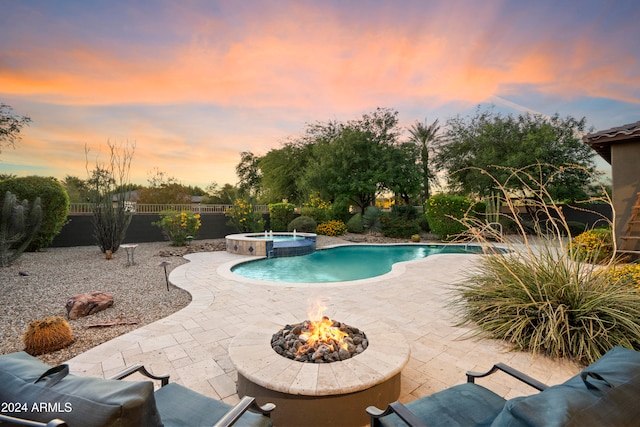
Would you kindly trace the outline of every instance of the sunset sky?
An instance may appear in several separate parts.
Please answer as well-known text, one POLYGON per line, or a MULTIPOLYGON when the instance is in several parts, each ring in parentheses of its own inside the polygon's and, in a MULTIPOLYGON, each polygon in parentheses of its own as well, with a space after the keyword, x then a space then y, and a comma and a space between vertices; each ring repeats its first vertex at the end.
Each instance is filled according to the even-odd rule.
POLYGON ((451 116, 472 114, 478 104, 494 104, 499 110, 516 114, 522 111, 585 117, 589 126, 602 130, 640 120, 640 8, 637 0, 618 1, 558 0, 521 1, 473 0, 316 1, 100 0, 0 0, 0 100, 33 120, 14 149, 3 149, 0 155, 0 173, 87 178, 85 144, 89 147, 90 167, 98 156, 106 161, 107 142, 135 142, 131 181, 144 185, 155 167, 186 185, 236 184, 235 168, 243 150, 261 155, 303 132, 307 122, 356 119, 380 106, 397 110, 402 127, 419 120, 444 124, 451 116))

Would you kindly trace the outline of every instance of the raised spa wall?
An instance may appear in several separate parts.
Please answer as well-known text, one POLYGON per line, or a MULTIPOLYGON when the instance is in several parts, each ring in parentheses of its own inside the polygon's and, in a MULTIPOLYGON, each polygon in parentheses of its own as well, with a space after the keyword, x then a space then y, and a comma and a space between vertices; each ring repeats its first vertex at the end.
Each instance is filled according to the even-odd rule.
POLYGON ((248 255, 272 258, 305 255, 315 252, 316 248, 316 239, 317 235, 313 233, 287 232, 278 232, 274 233, 257 233, 235 234, 226 236, 226 246, 227 252, 240 255, 248 255), (269 238, 275 236, 285 236, 300 237, 304 238, 300 240, 283 241, 275 242, 269 238))

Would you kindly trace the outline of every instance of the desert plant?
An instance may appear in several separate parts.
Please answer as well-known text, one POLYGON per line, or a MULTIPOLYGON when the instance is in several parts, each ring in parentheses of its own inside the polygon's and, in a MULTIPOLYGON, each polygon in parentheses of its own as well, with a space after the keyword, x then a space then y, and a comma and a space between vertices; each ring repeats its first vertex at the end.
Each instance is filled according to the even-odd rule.
POLYGON ((270 226, 271 230, 276 231, 286 231, 288 224, 292 221, 294 217, 294 213, 295 205, 288 203, 276 203, 268 205, 270 218, 270 226))
POLYGON ((557 251, 557 246, 548 242, 539 247, 534 258, 518 252, 483 257, 476 272, 461 288, 460 299, 462 303, 465 322, 473 322, 492 337, 506 340, 518 349, 544 353, 556 358, 570 357, 582 362, 591 363, 615 345, 620 345, 630 348, 640 349, 640 294, 636 288, 623 281, 612 281, 591 264, 577 262, 557 251))
POLYGON ((42 222, 42 211, 39 198, 37 197, 30 208, 29 203, 26 199, 21 203, 18 202, 16 196, 7 190, 0 213, 0 266, 4 267, 7 266, 21 255, 36 235, 42 222))
POLYGON ((28 176, 7 179, 0 182, 0 194, 3 195, 8 191, 15 195, 18 200, 28 200, 32 201, 39 197, 42 210, 42 222, 37 234, 34 237, 26 249, 26 251, 36 251, 48 247, 53 241, 55 237, 59 233, 66 222, 69 209, 69 199, 65 189, 59 181, 51 177, 28 176))
POLYGON ((291 221, 286 229, 290 232, 295 230, 301 232, 312 233, 316 232, 317 225, 316 221, 312 218, 305 216, 299 216, 291 221))
MULTIPOLYGON (((129 185, 129 175, 135 144, 117 145, 108 141, 110 152, 109 162, 105 163, 96 161, 95 169, 90 172, 87 165, 87 173, 91 176, 87 182, 90 189, 90 201, 92 205, 92 216, 94 228, 94 236, 98 245, 103 253, 115 253, 126 236, 127 229, 131 222, 133 214, 127 204, 127 193, 122 191, 129 185)), ((85 147, 85 155, 88 159, 88 149, 85 147)))
POLYGON ((346 225, 343 221, 337 220, 331 220, 318 225, 316 231, 319 234, 330 236, 340 236, 345 234, 347 229, 346 225))
POLYGON ((347 230, 352 233, 361 233, 365 230, 364 229, 362 214, 361 213, 357 213, 354 215, 347 221, 346 226, 347 226, 347 230))
POLYGON ((161 228, 163 232, 171 242, 172 246, 182 246, 187 242, 188 238, 195 238, 201 225, 200 214, 194 214, 194 212, 167 210, 160 213, 160 221, 152 223, 152 224, 161 228))
POLYGON ((365 210, 362 216, 364 230, 365 230, 371 233, 378 233, 382 231, 381 216, 382 212, 381 209, 375 206, 368 206, 365 210))
POLYGON ((69 324, 63 317, 56 316, 39 320, 29 322, 27 330, 23 336, 23 342, 25 346, 25 351, 33 356, 52 352, 70 345, 74 340, 73 332, 69 324))
MULTIPOLYGON (((502 201, 509 209, 509 214, 519 232, 518 244, 507 244, 507 252, 484 257, 461 285, 455 302, 462 316, 461 324, 475 324, 479 328, 474 334, 487 334, 491 337, 506 340, 516 348, 544 353, 554 357, 569 357, 584 363, 593 362, 615 345, 638 349, 640 345, 640 291, 625 280, 614 281, 609 271, 615 267, 615 259, 612 255, 605 266, 589 263, 589 255, 579 251, 564 236, 568 235, 569 225, 562 212, 562 207, 554 202, 534 167, 510 170, 510 178, 527 184, 526 201, 535 214, 532 228, 538 232, 535 236, 529 235, 518 213, 525 200, 515 200, 505 187, 495 181, 497 188, 503 190, 504 197, 502 201)), ((469 230, 480 230, 478 218, 464 218, 469 230)), ((483 245, 491 245, 478 233, 477 238, 483 245)), ((557 173, 562 173, 564 169, 556 166, 557 173)))

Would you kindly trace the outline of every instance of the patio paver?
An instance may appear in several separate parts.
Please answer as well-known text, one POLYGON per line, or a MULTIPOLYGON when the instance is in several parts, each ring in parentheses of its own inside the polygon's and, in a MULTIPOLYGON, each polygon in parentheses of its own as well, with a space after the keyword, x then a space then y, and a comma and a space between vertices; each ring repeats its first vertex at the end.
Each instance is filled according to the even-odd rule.
MULTIPOLYGON (((153 373, 171 375, 171 380, 209 396, 233 404, 239 401, 235 388, 237 373, 230 360, 227 349, 232 338, 246 328, 266 321, 281 324, 300 322, 308 318, 307 311, 314 301, 321 299, 327 307, 325 314, 331 318, 366 330, 366 324, 372 320, 382 322, 404 336, 410 346, 411 356, 402 373, 401 401, 407 402, 465 381, 466 370, 486 371, 496 362, 504 362, 548 384, 557 384, 576 374, 580 367, 565 361, 553 361, 543 356, 522 352, 512 352, 500 341, 484 339, 464 339, 469 329, 455 326, 456 316, 449 306, 452 284, 463 278, 464 273, 473 265, 476 255, 443 254, 396 266, 389 275, 346 285, 320 284, 307 285, 287 284, 263 284, 228 273, 228 264, 249 258, 224 252, 190 254, 186 256, 191 262, 178 267, 170 274, 170 282, 192 293, 192 303, 179 312, 107 342, 69 360, 70 369, 74 374, 108 377, 135 363, 142 363, 153 373)), ((501 374, 481 380, 486 385, 507 398, 534 393, 533 389, 501 374)))

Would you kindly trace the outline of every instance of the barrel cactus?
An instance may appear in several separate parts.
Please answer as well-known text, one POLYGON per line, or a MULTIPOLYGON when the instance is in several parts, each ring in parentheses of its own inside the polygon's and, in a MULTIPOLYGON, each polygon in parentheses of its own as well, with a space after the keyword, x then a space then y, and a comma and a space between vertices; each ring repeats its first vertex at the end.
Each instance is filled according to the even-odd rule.
POLYGON ((25 346, 25 350, 28 354, 37 355, 53 352, 69 345, 74 341, 73 332, 68 322, 61 316, 50 317, 40 320, 31 321, 26 332, 23 336, 23 342, 25 346))

